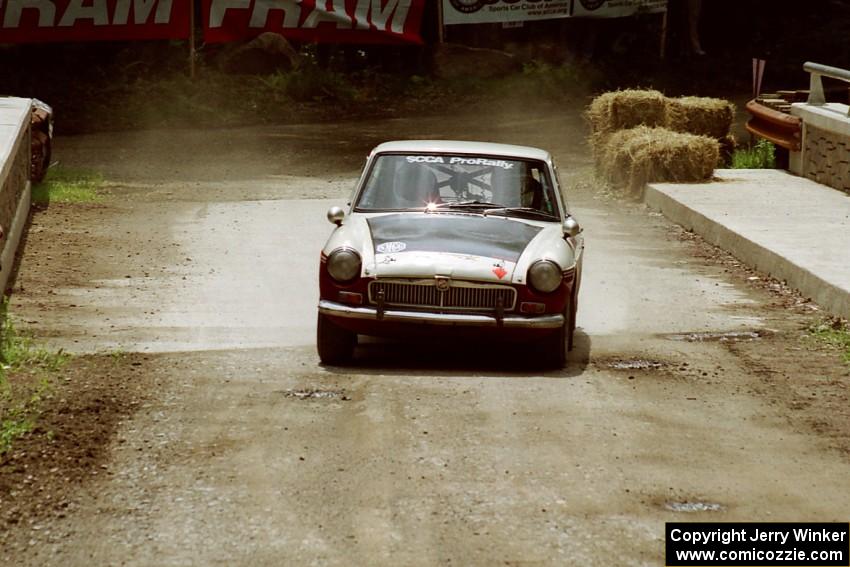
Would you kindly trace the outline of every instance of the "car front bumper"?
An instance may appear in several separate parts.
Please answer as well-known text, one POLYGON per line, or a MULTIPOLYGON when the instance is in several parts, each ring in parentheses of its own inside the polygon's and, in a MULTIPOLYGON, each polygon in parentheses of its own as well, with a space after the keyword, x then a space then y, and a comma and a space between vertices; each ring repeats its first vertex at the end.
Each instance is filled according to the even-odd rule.
POLYGON ((386 323, 395 324, 430 325, 460 327, 490 327, 495 328, 543 330, 560 328, 564 323, 564 317, 560 314, 554 314, 534 316, 505 315, 500 321, 494 316, 478 314, 448 313, 390 310, 384 310, 380 318, 376 308, 349 305, 325 300, 320 300, 318 308, 320 313, 337 318, 373 322, 376 326, 386 323))

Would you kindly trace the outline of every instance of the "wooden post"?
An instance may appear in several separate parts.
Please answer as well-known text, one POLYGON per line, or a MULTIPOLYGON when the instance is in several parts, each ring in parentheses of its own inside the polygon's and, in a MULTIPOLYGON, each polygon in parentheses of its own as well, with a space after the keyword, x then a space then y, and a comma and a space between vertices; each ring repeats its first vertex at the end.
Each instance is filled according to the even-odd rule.
POLYGON ((666 48, 667 42, 668 24, 669 0, 668 0, 662 18, 662 23, 660 35, 660 47, 659 54, 661 60, 664 60, 666 56, 666 48))
POLYGON ((189 17, 190 26, 189 47, 189 63, 190 77, 193 81, 196 77, 196 55, 195 32, 195 0, 189 0, 189 8, 190 12, 189 17))
POLYGON ((443 4, 442 0, 437 0, 438 18, 438 44, 443 44, 445 40, 444 25, 444 15, 443 4))

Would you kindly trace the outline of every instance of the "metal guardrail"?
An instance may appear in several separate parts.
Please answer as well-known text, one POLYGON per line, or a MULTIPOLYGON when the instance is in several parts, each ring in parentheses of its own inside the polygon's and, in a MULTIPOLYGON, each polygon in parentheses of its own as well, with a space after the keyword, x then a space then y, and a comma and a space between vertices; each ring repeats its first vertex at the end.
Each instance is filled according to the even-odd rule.
POLYGON ((843 69, 811 62, 806 62, 803 67, 806 72, 810 73, 810 90, 807 104, 819 106, 826 104, 825 96, 822 81, 822 77, 824 76, 850 83, 850 71, 843 69))
POLYGON ((746 110, 752 116, 746 125, 746 129, 753 134, 791 151, 801 151, 802 125, 801 118, 772 109, 753 100, 746 104, 746 110))

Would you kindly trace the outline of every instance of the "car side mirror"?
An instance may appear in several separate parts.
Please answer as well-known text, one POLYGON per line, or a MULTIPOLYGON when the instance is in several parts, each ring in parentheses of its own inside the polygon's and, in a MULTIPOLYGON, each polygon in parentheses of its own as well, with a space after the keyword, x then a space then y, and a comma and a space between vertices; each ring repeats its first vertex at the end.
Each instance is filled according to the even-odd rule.
POLYGON ((337 206, 333 206, 328 209, 327 214, 327 218, 329 222, 340 227, 345 216, 345 212, 341 207, 337 206))
POLYGON ((568 216, 563 223, 563 232, 565 237, 575 237, 581 232, 581 228, 579 224, 572 216, 568 216))

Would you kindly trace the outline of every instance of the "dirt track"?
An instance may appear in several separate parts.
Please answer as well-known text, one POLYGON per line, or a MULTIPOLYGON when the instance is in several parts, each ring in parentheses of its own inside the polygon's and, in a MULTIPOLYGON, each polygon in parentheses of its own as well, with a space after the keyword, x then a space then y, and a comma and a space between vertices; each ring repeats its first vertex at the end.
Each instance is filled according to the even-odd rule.
POLYGON ((12 302, 12 312, 53 344, 87 353, 117 349, 139 354, 87 358, 86 383, 124 401, 99 428, 105 450, 74 465, 21 455, 35 475, 3 497, 17 512, 0 537, 0 561, 16 565, 205 565, 662 564, 665 520, 847 521, 850 423, 846 387, 850 373, 834 354, 803 338, 805 328, 820 316, 812 305, 744 270, 732 260, 637 206, 598 196, 581 183, 589 166, 578 116, 566 114, 548 119, 517 116, 397 121, 204 132, 108 134, 59 140, 57 155, 67 166, 99 168, 111 182, 111 196, 100 206, 52 206, 34 216, 12 302), (327 205, 344 200, 366 153, 379 140, 408 137, 469 138, 539 145, 552 150, 575 190, 571 205, 586 228, 588 251, 576 349, 565 371, 540 374, 525 370, 522 350, 475 345, 367 342, 352 369, 319 368, 313 345, 316 259, 328 227, 323 218, 327 205), (34 508, 45 494, 61 493, 68 504, 34 508))

